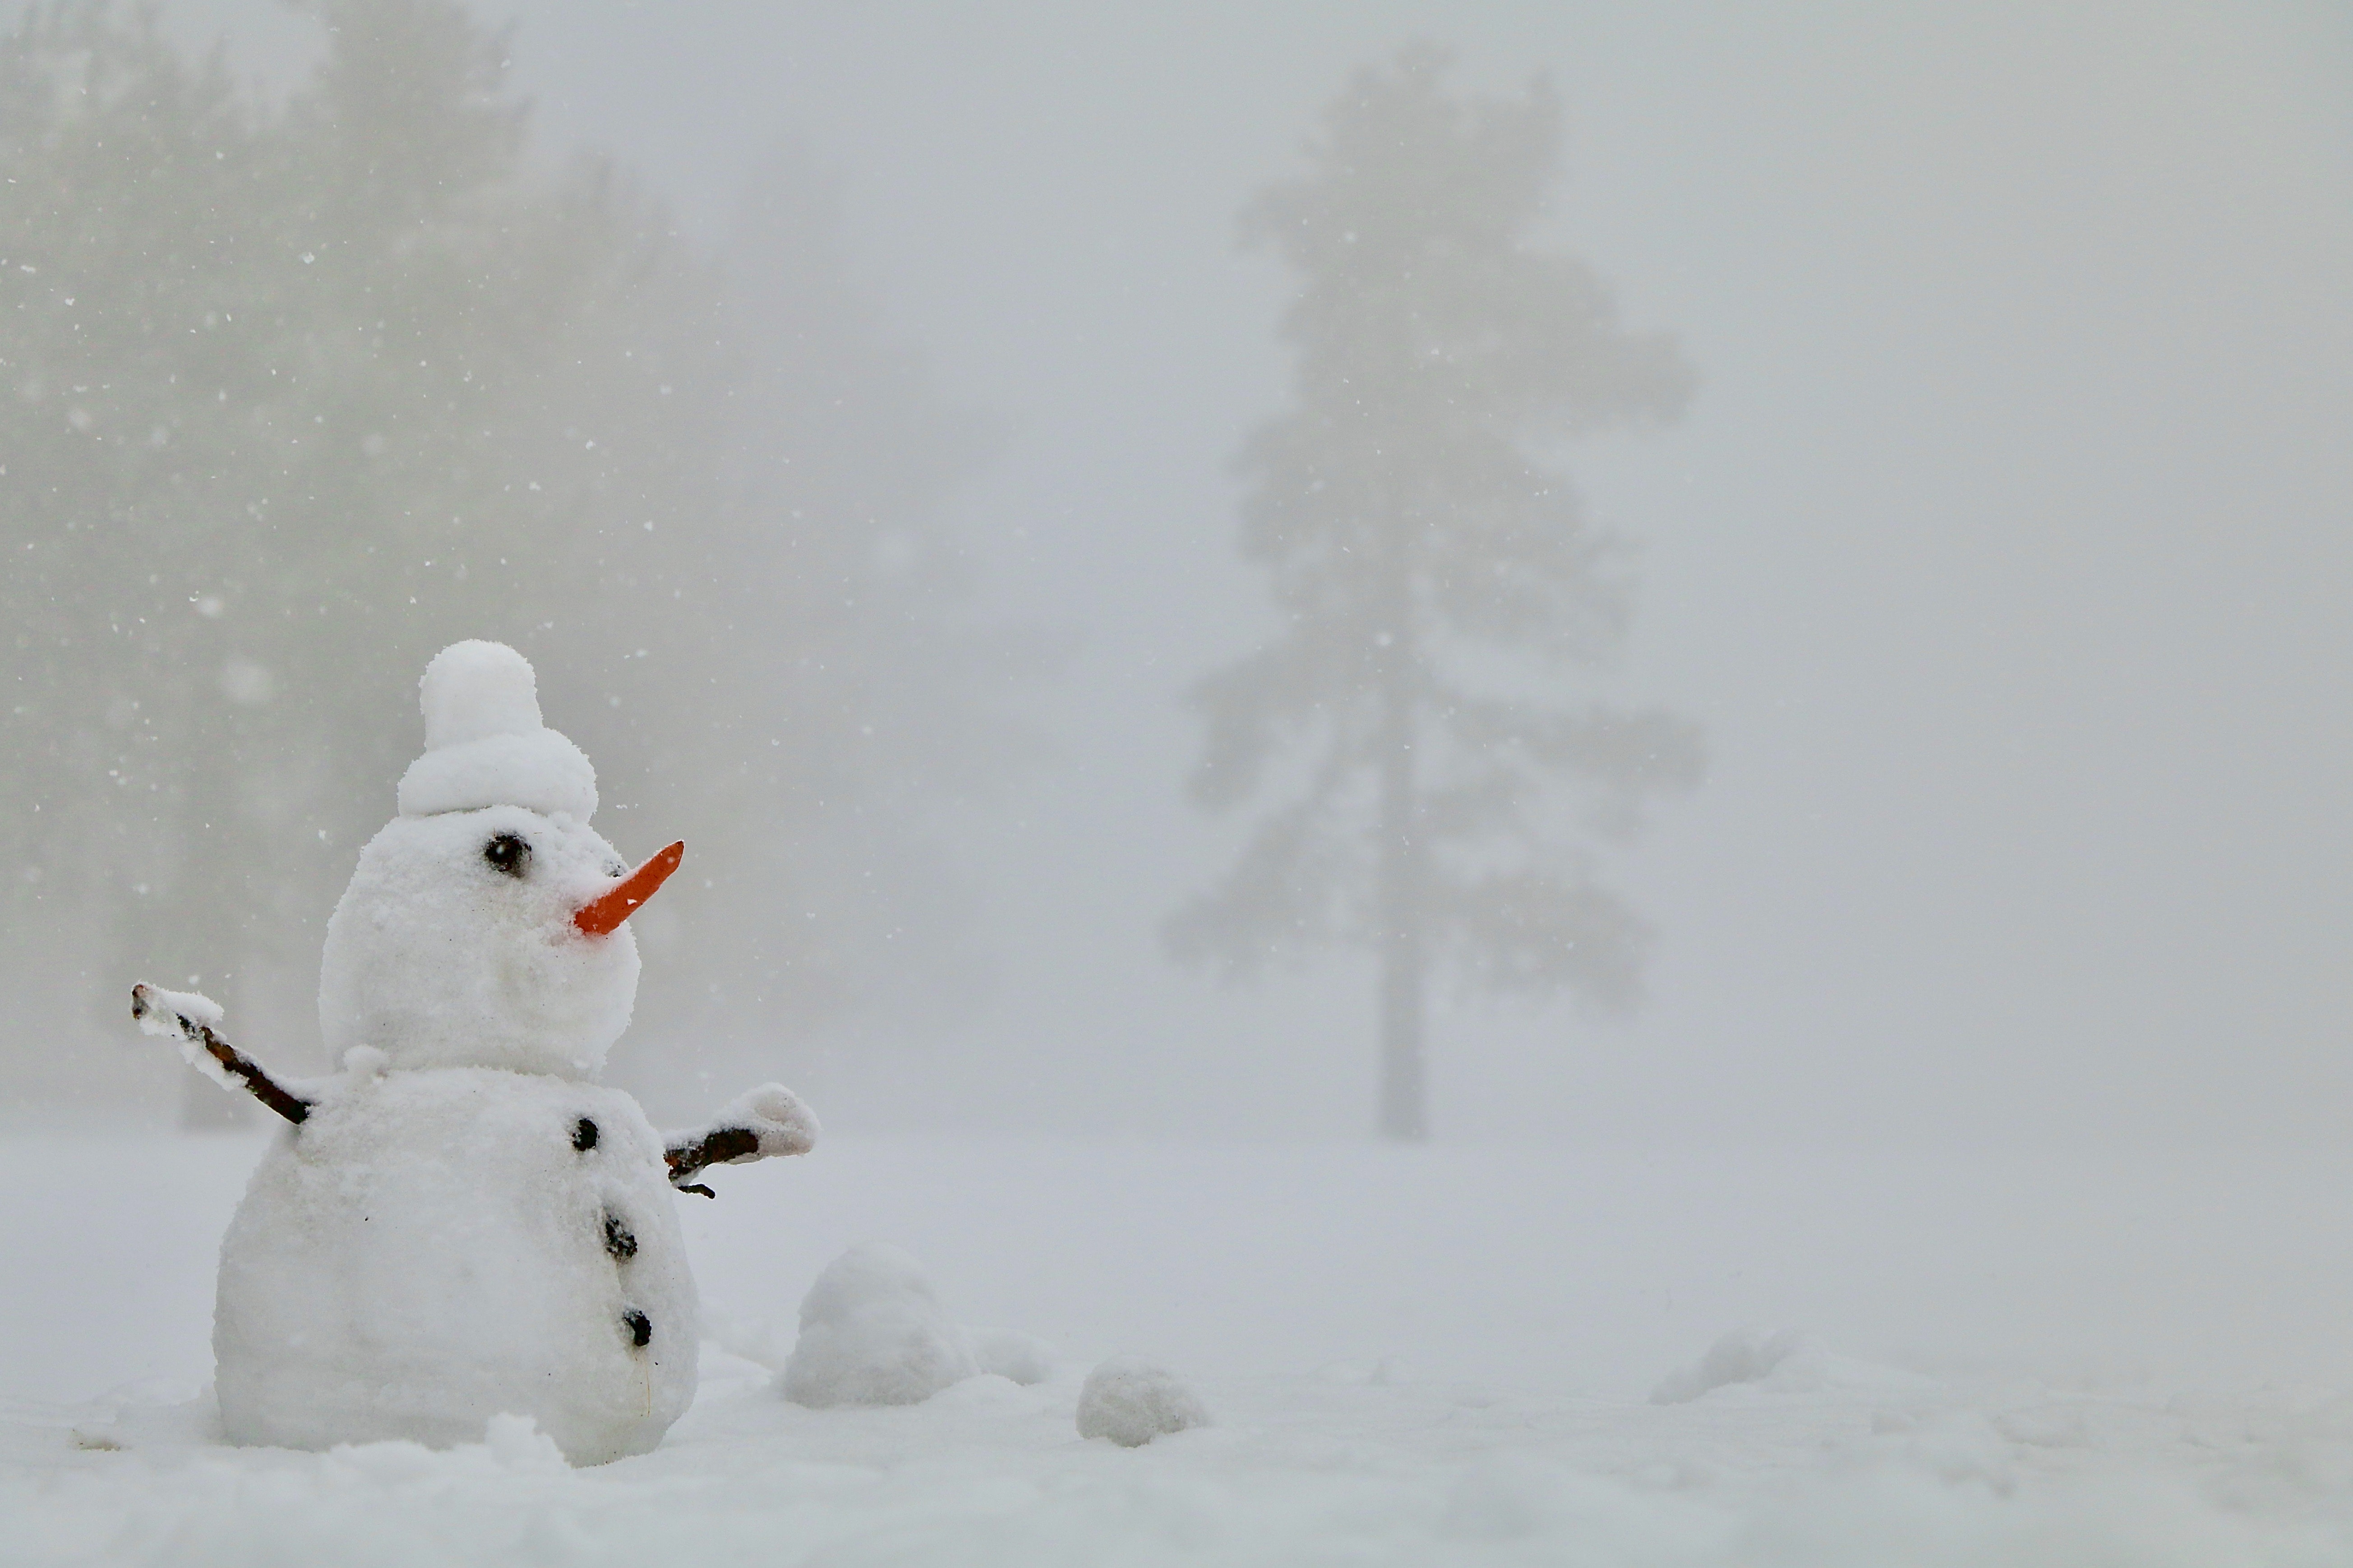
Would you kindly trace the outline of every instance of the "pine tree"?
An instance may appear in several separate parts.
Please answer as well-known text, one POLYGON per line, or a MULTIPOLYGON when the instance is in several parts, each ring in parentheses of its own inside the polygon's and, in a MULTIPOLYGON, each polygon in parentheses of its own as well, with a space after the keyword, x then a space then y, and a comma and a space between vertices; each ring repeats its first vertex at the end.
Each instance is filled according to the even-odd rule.
POLYGON ((241 837, 229 781, 248 735, 251 704, 229 699, 218 676, 251 699, 269 678, 242 646, 223 638, 221 582, 192 563, 247 529, 261 468, 250 416, 273 379, 260 344, 276 257, 269 237, 245 231, 246 201, 266 161, 255 121, 218 63, 183 60, 145 14, 123 20, 108 5, 69 5, 31 9, 0 54, 0 374, 6 377, 5 491, 11 570, 0 585, 15 636, 6 752, 16 822, 37 821, 18 863, 33 880, 12 890, 48 905, 18 912, 35 942, 78 893, 85 939, 104 931, 131 949, 167 923, 184 930, 170 978, 220 974, 237 951, 245 904, 198 868, 202 846, 241 837), (189 710, 217 715, 206 749, 185 748, 189 710))
MULTIPOLYGON (((943 837, 938 811, 986 798, 1035 744, 1001 701, 1008 684, 1043 667, 1019 636, 973 623, 971 565, 943 517, 944 499, 978 467, 991 441, 980 419, 938 396, 919 357, 888 338, 839 247, 836 191, 803 151, 787 144, 763 160, 743 189, 733 232, 717 254, 716 327, 731 348, 728 365, 675 378, 678 402, 696 381, 692 452, 708 468, 700 513, 614 537, 603 601, 681 610, 662 622, 658 658, 626 668, 608 682, 624 705, 579 734, 618 788, 663 813, 664 830, 712 847, 696 874, 714 883, 702 901, 718 916, 692 926, 693 964, 649 963, 639 1014, 691 1023, 645 1047, 727 1077, 772 1058, 779 1036, 855 1046, 922 1032, 913 1026, 968 1000, 979 956, 972 951, 972 902, 943 837), (681 701, 681 673, 702 688, 681 701)), ((795 1068, 817 1089, 828 1082, 824 1061, 795 1068)))
POLYGON ((675 961, 650 964, 647 1016, 669 1019, 705 1068, 735 1047, 761 1054, 908 984, 958 933, 921 921, 947 879, 915 827, 923 803, 990 769, 989 662, 960 628, 962 583, 932 511, 976 450, 909 364, 856 315, 816 208, 790 208, 723 259, 681 247, 662 210, 602 163, 532 155, 525 107, 504 84, 505 45, 453 0, 309 0, 326 45, 319 68, 275 102, 241 92, 219 61, 181 54, 146 12, 90 0, 34 7, 0 43, 0 609, 11 629, 0 711, 0 842, 21 874, 3 885, 16 963, 54 932, 57 953, 111 948, 76 978, 91 1011, 112 1016, 131 979, 214 987, 279 1060, 300 1060, 322 919, 417 748, 415 679, 432 652, 461 636, 506 639, 537 661, 545 711, 596 759, 608 804, 598 826, 632 852, 689 837, 696 897, 668 900, 639 938, 673 931, 675 961))
POLYGON ((145 14, 76 3, 34 9, 0 52, 0 224, 14 239, 1 284, 0 365, 16 384, 0 421, 15 460, 5 477, 11 539, 39 569, 6 589, 18 637, 12 731, 37 773, 18 787, 78 823, 47 845, 79 873, 100 872, 121 968, 221 987, 274 962, 299 968, 314 953, 318 917, 410 750, 410 736, 378 719, 413 704, 413 671, 438 643, 476 629, 537 625, 579 584, 564 543, 596 521, 601 458, 559 435, 583 405, 582 379, 564 358, 606 279, 645 270, 624 212, 602 192, 526 177, 520 109, 501 92, 497 45, 448 0, 319 0, 329 47, 318 72, 272 115, 236 90, 218 60, 184 60, 145 14))
POLYGON ((1178 912, 1166 931, 1175 952, 1238 974, 1335 942, 1371 949, 1380 972, 1380 1131, 1397 1140, 1426 1137, 1426 987, 1442 965, 1472 991, 1567 992, 1605 1009, 1633 1003, 1649 931, 1636 912, 1597 881, 1588 839, 1630 830, 1646 795, 1694 784, 1703 766, 1696 731, 1672 716, 1572 697, 1576 674, 1601 663, 1624 638, 1629 605, 1613 541, 1591 523, 1555 457, 1561 441, 1616 425, 1673 419, 1694 380, 1671 339, 1623 330, 1608 289, 1585 264, 1531 244, 1560 163, 1561 110, 1541 78, 1517 100, 1449 96, 1441 50, 1417 44, 1385 68, 1362 70, 1325 112, 1305 174, 1268 186, 1244 209, 1244 241, 1273 250, 1304 277, 1281 331, 1296 353, 1295 407, 1254 432, 1241 452, 1243 555, 1268 572, 1283 627, 1276 639, 1196 688, 1208 737, 1191 794, 1213 812, 1282 789, 1222 884, 1178 912))

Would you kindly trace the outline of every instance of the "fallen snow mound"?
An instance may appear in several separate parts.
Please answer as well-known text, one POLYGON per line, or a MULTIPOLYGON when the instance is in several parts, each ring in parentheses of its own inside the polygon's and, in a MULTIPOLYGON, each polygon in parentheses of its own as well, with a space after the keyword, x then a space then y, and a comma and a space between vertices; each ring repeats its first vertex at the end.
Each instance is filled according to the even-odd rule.
POLYGON ((1156 1437, 1210 1424, 1208 1414, 1197 1394, 1175 1374, 1155 1363, 1133 1356, 1120 1356, 1099 1364, 1084 1381, 1076 1410, 1078 1434, 1088 1439, 1103 1438, 1124 1447, 1142 1447, 1156 1437))
POLYGON ((799 1337, 783 1372, 784 1397, 807 1406, 913 1405, 984 1370, 966 1334, 949 1316, 922 1266, 908 1252, 885 1243, 863 1243, 846 1251, 820 1274, 801 1306, 799 1337))
POLYGON ((1651 1395, 1653 1405, 1686 1404, 1719 1387, 1762 1381, 1788 1358, 1812 1344, 1808 1337, 1795 1331, 1741 1328, 1724 1334, 1698 1361, 1675 1371, 1659 1383, 1651 1395))
POLYGON ((1746 1387, 1770 1394, 1873 1393, 1890 1395, 1916 1394, 1935 1388, 1934 1381, 1913 1373, 1836 1354, 1811 1336, 1794 1330, 1747 1327, 1726 1332, 1696 1362, 1673 1372, 1657 1384, 1651 1396, 1653 1405, 1667 1405, 1692 1402, 1722 1388, 1746 1387))
POLYGON ((1029 1386, 1043 1383, 1052 1375, 1056 1361, 1054 1350, 1044 1341, 1015 1331, 972 1328, 965 1332, 974 1360, 982 1373, 1001 1376, 1018 1385, 1029 1386))

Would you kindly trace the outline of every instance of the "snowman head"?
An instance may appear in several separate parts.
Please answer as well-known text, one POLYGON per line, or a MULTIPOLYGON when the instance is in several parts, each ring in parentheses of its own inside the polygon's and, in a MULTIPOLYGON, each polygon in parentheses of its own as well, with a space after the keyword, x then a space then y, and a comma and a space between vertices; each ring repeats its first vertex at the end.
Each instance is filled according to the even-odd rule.
POLYGON ((323 1038, 336 1058, 357 1045, 382 1049, 393 1068, 472 1066, 593 1079, 631 1016, 640 961, 625 919, 677 865, 677 846, 634 871, 588 824, 596 804, 594 770, 575 745, 542 723, 533 669, 519 653, 501 644, 470 640, 451 646, 431 661, 421 684, 427 748, 399 783, 399 816, 369 842, 327 928, 319 1000, 323 1038))

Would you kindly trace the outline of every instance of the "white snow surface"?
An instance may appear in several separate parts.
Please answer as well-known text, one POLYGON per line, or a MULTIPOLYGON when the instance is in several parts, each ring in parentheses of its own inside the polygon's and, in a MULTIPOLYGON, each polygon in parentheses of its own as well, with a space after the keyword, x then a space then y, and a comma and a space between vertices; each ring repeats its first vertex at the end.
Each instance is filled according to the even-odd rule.
POLYGON ((430 662, 420 684, 420 701, 426 723, 427 751, 405 773, 396 790, 397 811, 409 817, 504 805, 523 806, 545 816, 564 815, 586 823, 597 806, 595 771, 583 752, 561 733, 544 727, 536 696, 534 670, 520 653, 503 644, 471 639, 447 647, 430 662))
POLYGON ((2337 1565, 2353 1561, 2353 1160, 2291 1152, 2174 1151, 2141 1161, 1665 1149, 1250 1148, 832 1134, 818 1155, 715 1173, 719 1200, 677 1200, 713 1324, 694 1405, 651 1454, 574 1469, 538 1426, 509 1416, 446 1452, 391 1441, 311 1453, 222 1446, 204 1400, 214 1247, 261 1144, 252 1138, 64 1127, 0 1139, 0 1247, 12 1264, 0 1317, 0 1560, 16 1564, 635 1564, 1556 1563, 1795 1568, 2337 1565), (794 1335, 789 1305, 850 1241, 899 1237, 976 1316, 1050 1336, 1075 1358, 1033 1389, 984 1373, 911 1406, 809 1409, 776 1397, 772 1377, 794 1335), (1073 1421, 1085 1365, 1128 1345, 1148 1345, 1196 1384, 1219 1422, 1131 1450, 1078 1438, 1073 1421), (1803 1325, 1772 1366, 1662 1406, 1650 1391, 1744 1322, 1803 1325), (1840 1376, 1799 1379, 1812 1345, 1845 1363, 1840 1376))
POLYGON ((319 1017, 332 1059, 360 1045, 382 1049, 393 1068, 487 1067, 593 1079, 632 1016, 640 963, 634 935, 627 922, 607 935, 586 936, 572 921, 576 910, 608 889, 625 868, 618 851, 583 822, 502 805, 479 810, 394 819, 367 844, 327 926, 322 964, 319 1017), (503 835, 526 846, 522 875, 510 875, 485 858, 486 847, 503 835))
POLYGON ((651 1448, 693 1397, 700 1340, 697 1301, 658 1135, 624 1092, 540 1075, 457 1068, 343 1080, 298 1130, 280 1134, 259 1166, 222 1243, 214 1333, 222 1430, 238 1442, 317 1449, 345 1442, 401 1437, 441 1446, 480 1437, 489 1418, 505 1413, 527 1415, 573 1460, 593 1464, 651 1448), (597 1130, 592 1147, 575 1147, 584 1121, 597 1130))
POLYGON ((770 1083, 755 1087, 728 1103, 712 1120, 712 1126, 745 1129, 757 1136, 756 1152, 724 1162, 731 1164, 746 1164, 765 1158, 805 1154, 814 1148, 823 1130, 814 1112, 796 1093, 781 1084, 770 1083))
POLYGON ((1172 1371, 1141 1357, 1123 1354, 1101 1363, 1090 1373, 1080 1389, 1075 1414, 1075 1426, 1081 1437, 1104 1440, 1130 1448, 1177 1433, 1210 1425, 1209 1415, 1196 1392, 1172 1371))
POLYGON ((963 1330, 952 1320, 923 1267, 902 1247, 869 1241, 849 1248, 826 1268, 811 1287, 800 1308, 798 1337, 779 1381, 785 1398, 818 1409, 843 1405, 894 1405, 916 1404, 981 1372, 963 1330))

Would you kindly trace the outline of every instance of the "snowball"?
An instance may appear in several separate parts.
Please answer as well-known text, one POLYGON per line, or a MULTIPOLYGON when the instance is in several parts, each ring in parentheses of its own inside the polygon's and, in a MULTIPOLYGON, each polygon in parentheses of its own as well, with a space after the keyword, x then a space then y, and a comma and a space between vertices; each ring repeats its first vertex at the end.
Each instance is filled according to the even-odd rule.
POLYGON ((419 682, 427 750, 438 750, 496 735, 527 734, 543 729, 543 721, 535 691, 535 672, 522 655, 504 644, 470 638, 447 647, 430 661, 419 682))
POLYGON ((968 1329, 966 1337, 976 1363, 984 1373, 998 1375, 1018 1385, 1029 1386, 1043 1383, 1051 1376, 1057 1361, 1052 1347, 1033 1336, 1008 1330, 968 1329))
POLYGON ((536 697, 534 673, 522 656, 503 645, 479 640, 454 644, 434 658, 420 684, 427 749, 405 773, 397 790, 397 807, 403 816, 423 816, 503 805, 524 806, 549 816, 563 814, 584 822, 593 816, 597 802, 593 766, 576 746, 559 732, 544 727, 536 697))
POLYGON ((526 1416, 575 1464, 650 1450, 693 1396, 700 1339, 696 1299, 659 1136, 626 1093, 551 1077, 479 1069, 389 1073, 353 1083, 278 1142, 257 1170, 223 1243, 214 1332, 222 1429, 232 1442, 309 1448, 398 1439, 441 1447, 483 1442, 515 1454, 533 1447, 515 1420, 526 1416))
POLYGON ((592 1079, 631 1017, 640 963, 628 925, 589 938, 573 925, 574 911, 611 887, 619 854, 585 824, 553 819, 513 805, 395 820, 371 839, 327 925, 320 986, 320 1026, 332 1060, 362 1045, 382 1050, 392 1068, 479 1066, 592 1079), (521 876, 504 873, 484 857, 490 841, 505 835, 522 841, 521 876))
POLYGON ((1089 1374, 1081 1391, 1076 1415, 1077 1430, 1083 1439, 1103 1438, 1124 1447, 1141 1447, 1159 1436, 1210 1424, 1210 1417, 1196 1394, 1172 1373, 1156 1364, 1135 1357, 1122 1355, 1101 1363, 1089 1374))
POLYGON ((847 1250, 821 1273, 800 1307, 800 1335, 784 1370, 781 1387, 786 1399, 812 1407, 915 1404, 980 1371, 961 1331, 950 1319, 919 1263, 898 1247, 868 1242, 847 1250))

